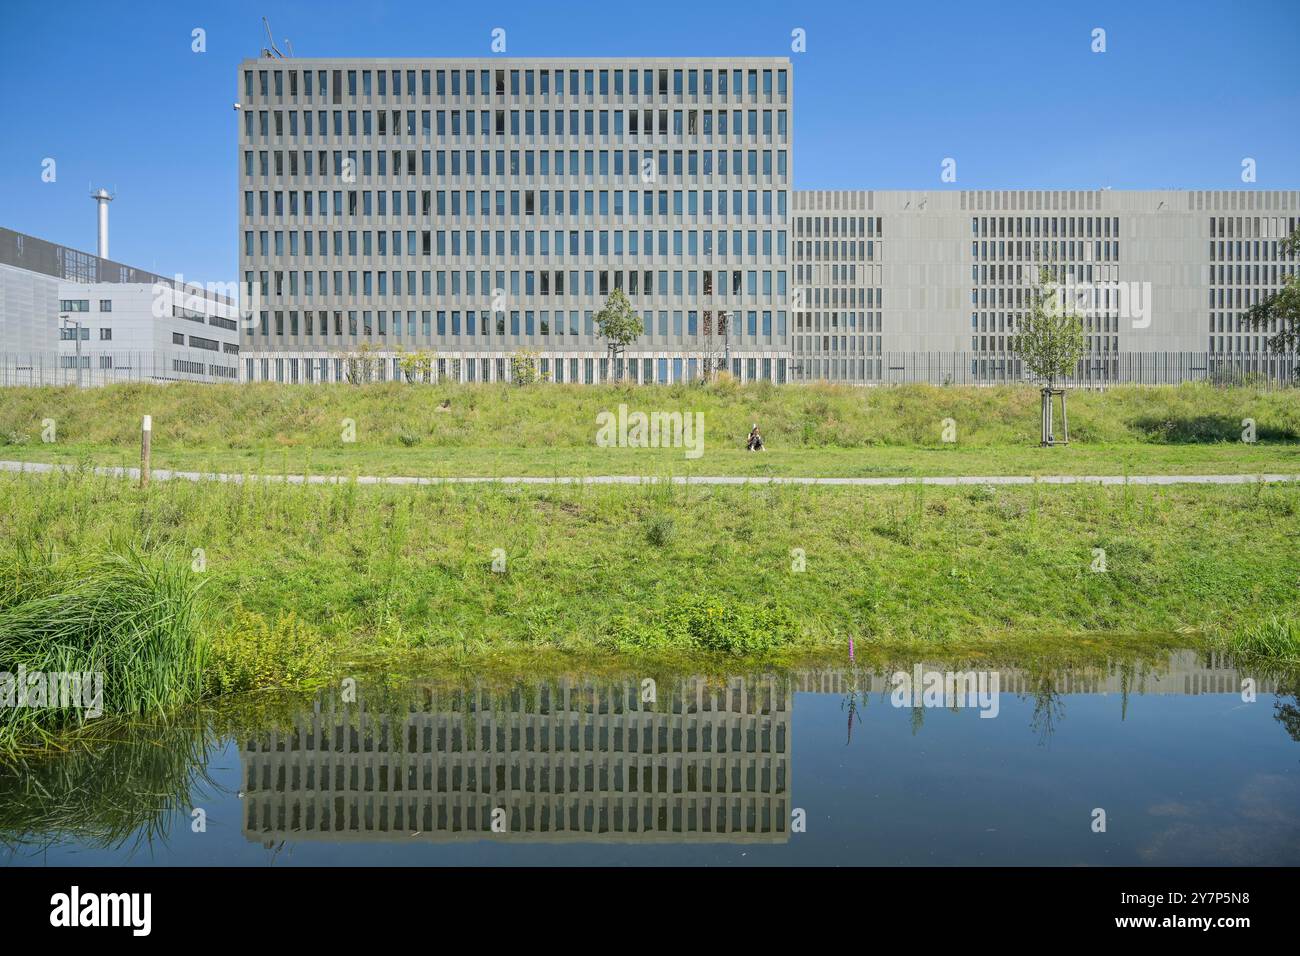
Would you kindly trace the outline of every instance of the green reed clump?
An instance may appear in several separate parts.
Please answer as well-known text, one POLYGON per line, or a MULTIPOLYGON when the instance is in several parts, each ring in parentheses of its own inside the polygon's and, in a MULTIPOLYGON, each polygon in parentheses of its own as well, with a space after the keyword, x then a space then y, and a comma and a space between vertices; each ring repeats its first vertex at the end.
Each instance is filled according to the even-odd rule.
POLYGON ((6 683, 0 678, 0 751, 44 740, 84 723, 92 706, 17 706, 17 679, 21 667, 27 675, 68 673, 102 675, 102 717, 162 714, 201 697, 206 644, 200 630, 199 585, 187 562, 165 556, 149 558, 134 550, 98 552, 87 557, 62 556, 21 545, 0 554, 0 671, 11 675, 6 683))
POLYGON ((1236 656, 1251 659, 1263 659, 1286 666, 1300 666, 1300 617, 1276 615, 1261 622, 1234 632, 1227 639, 1228 649, 1236 656))

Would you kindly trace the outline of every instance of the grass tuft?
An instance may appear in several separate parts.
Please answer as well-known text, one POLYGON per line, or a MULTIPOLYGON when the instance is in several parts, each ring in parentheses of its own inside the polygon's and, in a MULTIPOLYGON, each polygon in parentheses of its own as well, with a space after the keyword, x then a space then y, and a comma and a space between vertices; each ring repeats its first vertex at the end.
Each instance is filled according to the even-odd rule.
POLYGON ((186 562, 160 557, 148 558, 136 551, 90 551, 88 558, 63 557, 25 545, 0 551, 0 669, 12 675, 2 688, 6 706, 0 707, 0 750, 49 740, 52 735, 83 725, 94 703, 89 688, 82 694, 83 707, 71 706, 69 700, 28 699, 46 706, 17 706, 19 668, 31 679, 33 674, 100 674, 104 718, 165 713, 200 698, 206 647, 200 633, 199 584, 186 562))
POLYGON ((1300 620, 1294 616, 1275 615, 1267 619, 1234 632, 1228 639, 1228 647, 1233 654, 1244 659, 1261 660, 1287 668, 1300 667, 1300 620))

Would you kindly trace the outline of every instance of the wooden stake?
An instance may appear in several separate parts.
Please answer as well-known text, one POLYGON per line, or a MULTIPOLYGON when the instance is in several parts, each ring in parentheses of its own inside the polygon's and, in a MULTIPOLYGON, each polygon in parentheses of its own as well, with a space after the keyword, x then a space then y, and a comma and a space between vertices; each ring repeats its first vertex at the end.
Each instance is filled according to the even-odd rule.
POLYGON ((141 445, 140 488, 147 488, 150 480, 151 460, 151 444, 152 422, 151 415, 145 415, 142 422, 141 445))

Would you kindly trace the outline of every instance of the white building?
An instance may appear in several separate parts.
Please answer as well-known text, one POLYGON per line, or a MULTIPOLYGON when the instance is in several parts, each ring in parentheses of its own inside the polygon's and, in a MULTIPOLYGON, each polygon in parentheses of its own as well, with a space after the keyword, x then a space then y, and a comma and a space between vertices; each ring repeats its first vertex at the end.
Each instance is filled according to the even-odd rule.
POLYGON ((115 381, 232 381, 238 378, 239 307, 232 299, 54 243, 0 228, 0 384, 102 384, 115 381))
POLYGON ((149 378, 201 381, 238 380, 238 307, 227 300, 159 281, 147 284, 93 283, 62 282, 59 287, 59 360, 62 369, 92 371, 97 382, 149 378))

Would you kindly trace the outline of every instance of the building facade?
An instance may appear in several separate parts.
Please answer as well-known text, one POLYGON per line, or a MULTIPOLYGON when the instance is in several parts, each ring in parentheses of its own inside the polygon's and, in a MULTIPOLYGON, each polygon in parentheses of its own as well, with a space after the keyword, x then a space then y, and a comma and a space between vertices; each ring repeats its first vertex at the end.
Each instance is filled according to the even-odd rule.
POLYGON ((1271 331, 1247 328, 1244 312, 1297 273, 1300 262, 1283 254, 1281 241, 1300 226, 1300 191, 1120 191, 941 190, 935 191, 796 191, 792 226, 794 293, 791 378, 855 382, 1018 379, 1024 372, 1012 354, 1012 338, 1030 306, 1030 294, 1044 268, 1084 321, 1087 352, 1079 377, 1097 381, 1140 380, 1145 373, 1178 381, 1229 367, 1250 372, 1293 367, 1296 359, 1266 355, 1264 340, 1271 331))
POLYGON ((238 305, 226 298, 172 283, 102 283, 78 284, 65 282, 59 285, 59 359, 61 368, 94 373, 97 383, 109 380, 135 380, 147 369, 149 377, 164 377, 180 381, 238 381, 239 317, 238 305))
POLYGON ((789 839, 793 695, 784 678, 766 677, 715 682, 693 677, 657 689, 657 703, 646 703, 641 681, 543 683, 501 692, 483 688, 420 688, 398 703, 344 702, 328 693, 291 728, 246 739, 241 753, 245 836, 258 842, 322 839, 457 841, 495 838, 515 842, 676 842, 781 843, 789 839))
POLYGON ((644 335, 625 355, 625 375, 638 381, 674 381, 698 376, 709 358, 724 360, 741 378, 783 381, 787 362, 793 85, 788 58, 701 59, 257 59, 239 66, 240 271, 243 282, 259 291, 259 312, 242 340, 245 378, 281 381, 339 380, 352 353, 372 352, 379 377, 396 376, 404 353, 435 353, 438 373, 472 381, 503 379, 520 350, 539 353, 542 373, 554 381, 593 382, 613 374, 592 319, 613 290, 622 288, 644 323, 644 335))
POLYGON ((1212 375, 1219 366, 1264 370, 1289 360, 1265 355, 1265 332, 1245 328, 1244 312, 1297 269, 1281 252, 1281 239, 1300 224, 1300 193, 1292 191, 935 190, 931 191, 792 191, 793 71, 787 58, 529 60, 525 59, 316 60, 262 58, 239 66, 240 278, 260 299, 243 341, 243 378, 287 382, 343 379, 352 357, 364 352, 376 378, 398 377, 410 352, 435 356, 432 376, 482 381, 508 378, 512 356, 530 352, 551 381, 594 382, 620 374, 645 383, 689 380, 722 366, 742 380, 999 381, 1024 375, 1011 346, 1044 267, 1084 318, 1088 350, 1078 374, 1083 381, 1176 380, 1212 375), (592 321, 614 289, 623 289, 643 321, 644 334, 615 367, 592 321))
POLYGON ((238 379, 239 311, 234 297, 197 287, 12 230, 0 229, 0 385, 78 384, 94 385, 120 381, 234 381, 238 379))

